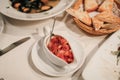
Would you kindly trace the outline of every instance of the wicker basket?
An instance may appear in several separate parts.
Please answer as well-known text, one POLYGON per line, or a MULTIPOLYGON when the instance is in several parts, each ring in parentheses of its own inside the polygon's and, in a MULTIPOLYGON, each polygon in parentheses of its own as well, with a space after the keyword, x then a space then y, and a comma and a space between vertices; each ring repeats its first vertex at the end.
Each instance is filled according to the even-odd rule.
MULTIPOLYGON (((78 27, 84 31, 90 34, 98 36, 96 35, 103 35, 112 33, 118 30, 119 28, 120 30, 120 26, 114 27, 116 28, 108 29, 100 29, 96 31, 92 26, 89 26, 83 23, 78 19, 74 17, 75 18, 73 18, 78 27)), ((77 0, 74 5, 73 8, 73 9, 78 10, 81 4, 82 4, 82 0, 77 0)), ((118 6, 120 9, 120 1, 119 0, 115 0, 115 2, 118 6)))

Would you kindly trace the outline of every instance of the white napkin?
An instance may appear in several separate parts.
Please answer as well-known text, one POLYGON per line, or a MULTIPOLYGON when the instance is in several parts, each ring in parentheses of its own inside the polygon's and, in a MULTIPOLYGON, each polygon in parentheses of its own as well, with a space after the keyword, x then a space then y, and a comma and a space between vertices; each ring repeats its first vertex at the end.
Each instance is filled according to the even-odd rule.
MULTIPOLYGON (((32 63, 33 62, 29 59, 30 55, 30 52, 31 48, 35 41, 34 39, 30 39, 30 40, 24 43, 10 51, 6 54, 0 57, 0 77, 6 78, 4 79, 7 80, 76 80, 72 77, 79 77, 75 75, 72 76, 58 77, 52 77, 45 75, 37 69, 35 67, 32 63)), ((80 44, 82 44, 84 49, 85 53, 86 56, 92 54, 92 51, 98 47, 100 43, 104 40, 106 36, 93 36, 87 35, 81 31, 80 30, 74 23, 72 19, 67 19, 67 21, 65 21, 65 23, 58 21, 57 21, 55 25, 55 30, 53 31, 67 31, 70 35, 75 37, 76 41, 79 41, 80 44)), ((46 24, 45 23, 41 25, 41 23, 37 25, 33 25, 27 29, 27 28, 29 25, 26 27, 20 27, 20 25, 16 27, 16 25, 13 25, 9 23, 10 24, 7 24, 9 31, 7 33, 14 35, 20 35, 18 34, 25 35, 23 34, 27 35, 34 31, 37 26, 39 33, 39 35, 43 36, 43 28, 46 24), (14 30, 18 29, 17 30, 17 31, 14 30), (13 31, 15 32, 12 32, 13 31)), ((22 37, 8 35, 4 34, 5 35, 0 35, 0 48, 4 48, 5 47, 12 42, 13 42, 20 39, 22 37)), ((82 69, 81 68, 80 72, 79 72, 75 74, 80 75, 82 69)), ((48 23, 51 23, 49 26, 49 28, 52 24, 52 21, 48 23)), ((68 17, 70 18, 69 15, 68 17)), ((24 24, 25 26, 25 23, 24 24)))
POLYGON ((120 35, 120 31, 118 31, 114 33, 111 37, 106 40, 96 53, 89 62, 85 68, 83 72, 82 77, 86 80, 91 80, 89 79, 94 80, 120 80, 120 61, 118 65, 116 65, 117 61, 117 55, 112 54, 112 52, 117 51, 118 47, 119 47, 120 41, 119 37, 120 35))

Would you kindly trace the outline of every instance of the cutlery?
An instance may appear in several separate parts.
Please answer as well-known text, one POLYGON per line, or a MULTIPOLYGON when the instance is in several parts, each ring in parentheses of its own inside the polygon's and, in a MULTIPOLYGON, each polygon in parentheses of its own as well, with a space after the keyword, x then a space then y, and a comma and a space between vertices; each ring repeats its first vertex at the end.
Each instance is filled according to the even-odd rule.
POLYGON ((53 35, 54 26, 55 28, 56 17, 54 17, 54 20, 51 31, 50 32, 50 40, 51 38, 54 34, 53 35))
POLYGON ((11 44, 7 47, 2 50, 0 50, 0 56, 1 56, 11 50, 23 43, 30 39, 30 37, 26 37, 24 38, 19 40, 11 44))

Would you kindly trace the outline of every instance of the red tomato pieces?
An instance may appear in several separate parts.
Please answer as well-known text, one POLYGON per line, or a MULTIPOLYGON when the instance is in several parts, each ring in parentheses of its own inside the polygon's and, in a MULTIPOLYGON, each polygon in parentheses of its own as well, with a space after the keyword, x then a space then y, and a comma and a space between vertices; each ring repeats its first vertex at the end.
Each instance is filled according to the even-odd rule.
POLYGON ((73 61, 74 59, 73 54, 71 50, 70 46, 66 39, 65 39, 62 37, 58 35, 54 35, 54 37, 53 35, 50 41, 47 46, 50 51, 55 55, 62 59, 68 63, 74 62, 73 61))

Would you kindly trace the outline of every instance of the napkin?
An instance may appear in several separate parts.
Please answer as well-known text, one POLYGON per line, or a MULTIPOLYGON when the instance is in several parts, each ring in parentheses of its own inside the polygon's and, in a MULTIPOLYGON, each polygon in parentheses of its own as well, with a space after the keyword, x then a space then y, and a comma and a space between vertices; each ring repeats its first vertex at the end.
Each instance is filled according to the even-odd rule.
MULTIPOLYGON (((0 56, 0 78, 4 78, 6 80, 34 80, 32 79, 39 80, 60 80, 62 79, 69 80, 70 76, 62 77, 51 77, 44 74, 42 72, 35 68, 35 67, 30 58, 31 51, 32 47, 36 40, 34 39, 30 39, 30 40, 24 43, 10 51, 2 56, 0 56)), ((9 40, 10 40, 10 41, 6 43, 7 44, 11 44, 10 43, 18 40, 24 36, 20 37, 17 37, 5 34, 0 34, 0 38, 1 36, 2 38, 0 42, 4 43, 9 40)), ((4 47, 4 46, 5 44, 3 44, 2 43, 3 46, 0 45, 1 48, 4 47)), ((7 45, 5 46, 6 48, 7 45)))
MULTIPOLYGON (((6 78, 4 79, 7 80, 74 80, 78 77, 79 77, 85 66, 83 66, 87 63, 85 62, 81 69, 73 75, 66 76, 62 77, 52 77, 44 74, 36 68, 32 62, 31 58, 30 60, 32 46, 33 46, 36 40, 34 39, 30 39, 30 40, 24 43, 10 51, 6 54, 0 57, 0 77, 6 78)), ((91 55, 96 51, 100 43, 103 42, 106 36, 92 36, 88 35, 80 30, 75 24, 74 22, 69 15, 68 16, 65 21, 65 22, 58 21, 56 22, 54 32, 61 31, 65 32, 75 37, 75 40, 79 42, 83 47, 85 53, 86 59, 90 58, 89 55, 91 55)), ((0 37, 0 48, 3 48, 10 44, 12 42, 19 40, 19 39, 32 33, 35 32, 35 29, 38 28, 38 31, 40 36, 44 36, 43 28, 44 26, 48 26, 51 30, 51 27, 53 20, 51 19, 46 22, 42 24, 42 22, 39 23, 39 21, 35 22, 36 25, 32 24, 32 23, 29 25, 27 24, 24 22, 24 28, 22 24, 20 25, 16 23, 12 24, 8 21, 7 23, 6 21, 6 28, 7 26, 6 34, 1 34, 0 37), (45 23, 49 23, 50 24, 45 24, 45 23), (25 23, 26 25, 25 27, 25 23), (29 26, 31 27, 28 27, 29 26)), ((26 22, 28 23, 30 21, 26 22)), ((13 21, 14 23, 14 20, 13 21)))
POLYGON ((96 53, 89 62, 85 68, 83 72, 82 77, 86 80, 90 80, 88 79, 95 80, 120 80, 120 61, 117 66, 116 63, 117 65, 117 55, 113 54, 112 53, 112 52, 117 51, 118 48, 120 43, 120 37, 119 39, 120 34, 120 30, 116 32, 105 41, 101 46, 96 53))

